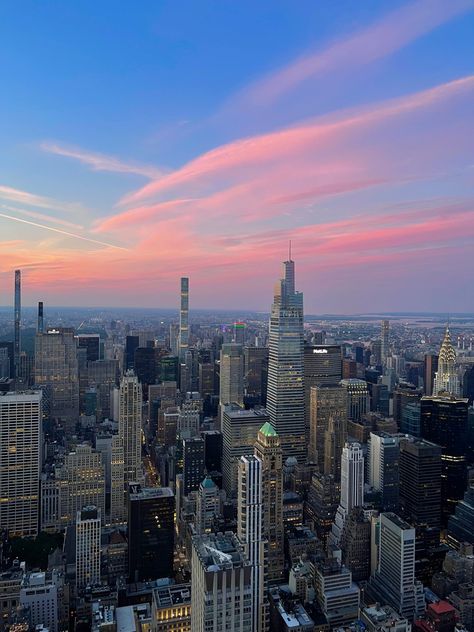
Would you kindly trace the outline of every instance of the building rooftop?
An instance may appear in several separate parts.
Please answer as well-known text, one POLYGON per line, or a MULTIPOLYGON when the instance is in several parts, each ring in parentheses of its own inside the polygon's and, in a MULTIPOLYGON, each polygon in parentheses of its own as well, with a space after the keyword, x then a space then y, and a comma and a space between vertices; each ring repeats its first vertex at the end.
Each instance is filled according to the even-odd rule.
POLYGON ((174 495, 173 491, 167 487, 145 488, 141 488, 141 486, 138 486, 137 491, 130 493, 129 497, 131 501, 142 500, 156 498, 169 497, 173 497, 174 495))
POLYGON ((260 431, 263 435, 268 436, 278 436, 278 434, 270 423, 271 422, 265 422, 265 423, 260 429, 260 431))
POLYGON ((198 536, 193 536, 193 545, 202 564, 208 572, 217 572, 229 568, 246 566, 250 564, 244 553, 243 548, 234 532, 227 532, 221 533, 198 536))
POLYGON ((191 583, 181 584, 164 586, 153 589, 153 599, 157 608, 163 608, 177 605, 190 603, 191 599, 191 583))

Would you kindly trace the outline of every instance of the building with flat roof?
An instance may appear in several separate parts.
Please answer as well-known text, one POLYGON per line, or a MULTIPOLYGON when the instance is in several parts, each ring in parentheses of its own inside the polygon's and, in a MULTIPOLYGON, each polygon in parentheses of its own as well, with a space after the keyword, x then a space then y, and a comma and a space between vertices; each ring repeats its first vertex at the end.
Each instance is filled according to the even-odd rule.
POLYGON ((162 586, 153 589, 152 596, 152 615, 151 630, 154 632, 167 632, 171 630, 175 632, 191 632, 191 583, 177 584, 168 583, 170 584, 162 586))

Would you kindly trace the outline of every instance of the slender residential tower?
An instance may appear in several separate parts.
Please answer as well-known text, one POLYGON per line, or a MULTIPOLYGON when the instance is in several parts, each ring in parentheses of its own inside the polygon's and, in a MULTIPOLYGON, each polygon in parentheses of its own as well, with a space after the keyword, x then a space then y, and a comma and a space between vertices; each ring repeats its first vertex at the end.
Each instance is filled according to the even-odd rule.
POLYGON ((15 378, 18 379, 20 375, 20 365, 21 343, 21 270, 15 270, 15 285, 14 308, 14 360, 15 378))
POLYGON ((382 365, 385 366, 389 352, 389 330, 390 326, 389 324, 389 320, 382 320, 381 327, 381 355, 382 365))
POLYGON ((40 333, 44 333, 44 328, 43 307, 43 302, 41 301, 39 302, 38 303, 38 313, 37 332, 40 333))
POLYGON ((299 462, 304 462, 306 458, 304 403, 304 377, 303 294, 295 291, 295 267, 291 258, 283 263, 283 277, 276 283, 274 299, 271 310, 269 337, 269 357, 267 407, 271 423, 281 439, 284 460, 289 456, 296 457, 299 462))
POLYGON ((189 278, 185 277, 181 277, 180 304, 180 311, 179 334, 179 359, 182 364, 185 360, 185 354, 188 349, 189 335, 189 278))

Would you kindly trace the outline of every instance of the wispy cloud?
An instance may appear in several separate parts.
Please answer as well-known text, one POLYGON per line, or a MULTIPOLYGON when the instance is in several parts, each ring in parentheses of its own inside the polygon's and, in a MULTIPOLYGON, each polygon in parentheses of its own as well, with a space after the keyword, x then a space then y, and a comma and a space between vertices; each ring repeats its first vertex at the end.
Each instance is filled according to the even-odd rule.
POLYGON ((341 113, 274 132, 257 136, 244 138, 216 148, 203 154, 171 173, 146 185, 137 191, 131 193, 120 200, 123 205, 133 204, 186 184, 203 180, 240 169, 272 164, 283 157, 289 160, 305 151, 319 151, 355 131, 376 125, 386 120, 439 104, 446 100, 474 89, 474 74, 429 89, 373 105, 356 111, 341 113))
POLYGON ((76 230, 82 230, 84 227, 80 225, 61 218, 30 210, 22 209, 12 206, 0 204, 0 208, 10 212, 17 213, 24 215, 31 218, 49 222, 53 223, 76 230))
POLYGON ((46 197, 16 189, 5 185, 0 185, 0 198, 23 204, 40 208, 62 211, 75 212, 83 208, 80 204, 59 201, 52 198, 46 197))
POLYGON ((73 159, 92 168, 96 171, 123 173, 138 175, 151 179, 159 178, 166 174, 166 170, 154 166, 128 162, 125 162, 116 157, 100 153, 92 152, 76 147, 66 146, 51 142, 42 142, 40 148, 45 152, 73 159))
POLYGON ((102 241, 87 237, 67 231, 24 219, 0 212, 0 217, 9 220, 17 222, 59 234, 76 239, 119 250, 128 250, 126 248, 102 241))
POLYGON ((347 71, 370 63, 390 55, 443 24, 464 13, 474 9, 474 0, 417 0, 394 11, 368 27, 341 41, 335 43, 323 50, 306 54, 250 86, 232 99, 232 107, 238 108, 245 104, 253 106, 265 106, 292 91, 306 81, 338 71, 347 71))

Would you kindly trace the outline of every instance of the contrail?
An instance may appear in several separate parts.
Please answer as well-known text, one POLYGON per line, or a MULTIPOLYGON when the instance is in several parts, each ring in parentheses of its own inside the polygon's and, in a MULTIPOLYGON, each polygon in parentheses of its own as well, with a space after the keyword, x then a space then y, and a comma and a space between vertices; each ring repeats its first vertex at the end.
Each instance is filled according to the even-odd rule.
POLYGON ((127 248, 115 245, 105 242, 86 237, 66 231, 41 224, 31 221, 12 216, 0 212, 0 217, 29 225, 64 235, 70 237, 93 243, 104 246, 110 247, 116 249, 128 251, 127 248))

